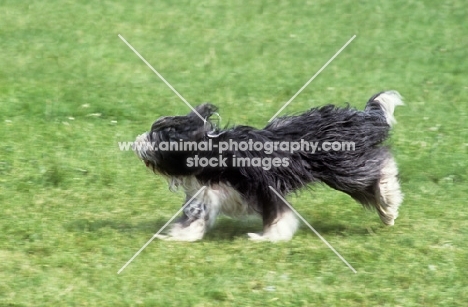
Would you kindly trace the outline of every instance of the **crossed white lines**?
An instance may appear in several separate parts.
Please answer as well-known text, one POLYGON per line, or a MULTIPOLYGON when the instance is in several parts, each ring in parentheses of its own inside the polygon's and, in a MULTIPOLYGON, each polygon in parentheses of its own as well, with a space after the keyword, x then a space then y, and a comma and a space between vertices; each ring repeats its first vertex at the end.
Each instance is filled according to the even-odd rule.
POLYGON ((153 71, 170 89, 198 116, 202 121, 206 122, 206 119, 201 116, 186 100, 183 96, 181 96, 178 92, 170 83, 166 81, 164 77, 149 64, 140 54, 134 47, 127 42, 123 36, 119 34, 118 36, 135 54, 153 71))
POLYGON ((173 216, 159 231, 155 233, 151 239, 146 242, 138 252, 134 254, 134 255, 118 272, 119 275, 137 256, 155 239, 175 218, 178 215, 184 210, 187 205, 191 203, 192 200, 206 188, 206 186, 204 186, 198 190, 194 195, 194 196, 189 199, 180 210, 176 212, 173 216))
MULTIPOLYGON (((355 39, 356 35, 353 35, 323 66, 308 80, 304 86, 300 88, 298 92, 288 101, 282 107, 269 121, 270 122, 276 118, 308 85, 351 43, 355 39)), ((179 94, 171 84, 165 80, 163 76, 150 65, 131 44, 128 43, 123 36, 119 34, 118 37, 142 60, 165 84, 189 107, 194 113, 198 115, 203 122, 207 120, 201 116, 187 101, 183 96, 179 94)), ((175 218, 194 198, 206 188, 204 185, 193 197, 182 206, 167 223, 144 244, 127 262, 118 272, 119 275, 142 251, 175 219, 175 218)), ((316 234, 355 274, 357 271, 333 248, 310 224, 286 201, 273 187, 269 186, 269 187, 292 211, 316 234)))

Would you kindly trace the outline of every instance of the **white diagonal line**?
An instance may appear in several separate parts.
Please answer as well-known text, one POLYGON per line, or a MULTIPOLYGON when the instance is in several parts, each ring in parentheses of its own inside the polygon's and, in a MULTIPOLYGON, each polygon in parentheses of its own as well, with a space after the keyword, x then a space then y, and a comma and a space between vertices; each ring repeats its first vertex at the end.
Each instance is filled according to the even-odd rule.
POLYGON ((322 237, 305 219, 287 202, 273 187, 269 186, 269 187, 288 207, 306 224, 323 242, 341 259, 354 273, 358 273, 357 272, 340 254, 322 237))
POLYGON ((353 41, 356 36, 357 35, 353 35, 343 47, 335 53, 335 55, 327 62, 326 62, 318 72, 310 78, 308 82, 287 102, 268 122, 270 122, 277 117, 279 113, 281 113, 304 89, 323 71, 340 53, 353 41))
POLYGON ((136 49, 125 40, 122 35, 118 34, 118 36, 135 54, 153 71, 170 89, 188 106, 196 115, 206 123, 206 119, 201 116, 185 99, 185 98, 180 95, 174 87, 166 81, 164 77, 149 64, 140 54, 136 49))
POLYGON ((207 187, 205 186, 204 186, 198 190, 196 194, 185 203, 182 207, 158 232, 153 235, 151 239, 147 241, 139 251, 118 271, 118 275, 119 274, 137 257, 160 233, 161 232, 169 225, 178 214, 184 210, 187 205, 190 204, 193 199, 201 192, 207 187))

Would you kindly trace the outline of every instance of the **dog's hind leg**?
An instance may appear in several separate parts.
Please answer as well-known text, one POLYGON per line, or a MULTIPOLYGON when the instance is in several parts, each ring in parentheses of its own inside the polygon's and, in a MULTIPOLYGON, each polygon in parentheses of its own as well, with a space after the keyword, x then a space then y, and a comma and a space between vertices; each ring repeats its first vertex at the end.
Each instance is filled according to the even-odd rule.
POLYGON ((376 208, 383 223, 387 225, 394 225, 394 221, 398 215, 398 210, 403 200, 403 195, 400 189, 398 178, 398 171, 396 163, 393 157, 388 157, 385 161, 381 171, 380 178, 376 188, 376 208))
POLYGON ((394 221, 398 216, 398 210, 403 200, 403 195, 400 189, 400 185, 398 179, 398 171, 396 163, 391 155, 385 153, 385 157, 380 160, 377 165, 369 163, 368 171, 365 176, 357 177, 353 177, 352 180, 343 180, 347 185, 343 184, 339 185, 334 181, 323 181, 331 187, 346 193, 365 207, 369 209, 375 208, 379 216, 383 223, 390 226, 394 225, 394 221))

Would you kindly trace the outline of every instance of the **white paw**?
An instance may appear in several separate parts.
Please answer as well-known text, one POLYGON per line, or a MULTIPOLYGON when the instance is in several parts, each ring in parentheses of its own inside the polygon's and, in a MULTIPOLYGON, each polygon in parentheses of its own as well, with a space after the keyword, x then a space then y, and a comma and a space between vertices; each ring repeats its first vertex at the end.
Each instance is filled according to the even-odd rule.
POLYGON ((197 238, 190 237, 186 236, 178 236, 180 237, 169 235, 156 235, 155 238, 166 241, 179 241, 184 242, 182 241, 188 242, 192 242, 197 240, 197 238))
POLYGON ((256 242, 262 242, 266 241, 273 242, 281 242, 288 241, 292 239, 292 235, 281 235, 283 236, 273 234, 271 233, 263 233, 265 234, 257 233, 248 233, 249 239, 256 242))
POLYGON ((259 242, 264 241, 268 241, 269 239, 265 237, 261 234, 257 233, 248 233, 249 239, 252 241, 259 242))
POLYGON ((188 227, 184 227, 178 223, 173 224, 167 235, 158 235, 154 237, 156 238, 168 241, 180 241, 191 242, 199 240, 203 238, 205 231, 205 220, 198 220, 191 223, 188 227))
POLYGON ((166 235, 164 235, 158 234, 160 235, 155 235, 154 237, 161 240, 170 240, 170 237, 166 235))
POLYGON ((170 241, 189 242, 193 242, 201 239, 201 237, 197 236, 198 237, 192 236, 178 236, 162 235, 158 235, 154 237, 165 241, 170 241))

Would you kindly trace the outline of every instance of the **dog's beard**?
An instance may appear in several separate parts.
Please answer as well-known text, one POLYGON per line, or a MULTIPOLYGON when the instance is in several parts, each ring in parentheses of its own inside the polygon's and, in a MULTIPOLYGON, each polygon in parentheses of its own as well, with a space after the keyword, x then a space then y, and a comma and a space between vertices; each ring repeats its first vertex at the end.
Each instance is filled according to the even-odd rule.
POLYGON ((166 137, 161 139, 161 135, 165 132, 153 132, 147 132, 138 136, 133 145, 133 149, 136 154, 144 163, 149 169, 156 173, 170 177, 177 176, 185 176, 194 175, 201 170, 197 167, 189 167, 186 162, 189 157, 193 155, 193 151, 178 150, 177 145, 183 141, 180 139, 176 141, 166 137), (164 144, 163 148, 160 147, 164 144))

